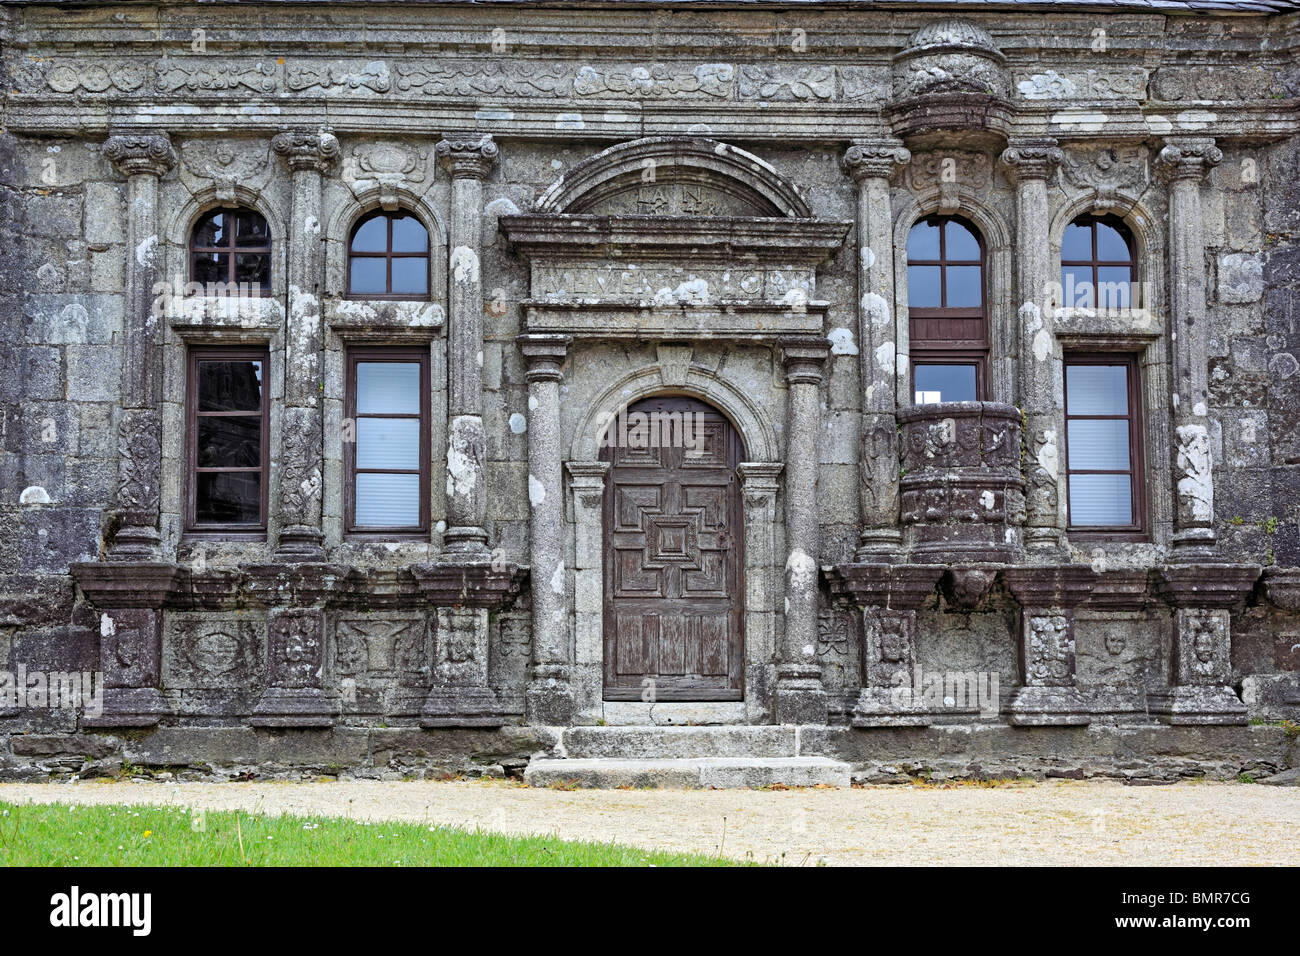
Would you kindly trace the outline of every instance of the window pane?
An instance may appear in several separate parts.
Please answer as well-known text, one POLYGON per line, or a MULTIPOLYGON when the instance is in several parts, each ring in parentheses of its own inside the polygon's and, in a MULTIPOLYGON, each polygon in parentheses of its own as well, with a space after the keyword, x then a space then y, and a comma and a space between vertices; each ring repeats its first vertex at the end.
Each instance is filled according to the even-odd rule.
POLYGON ((350 265, 349 289, 351 293, 370 293, 383 294, 387 292, 387 260, 380 258, 352 258, 350 265))
POLYGON ((265 246, 269 244, 269 229, 265 219, 259 214, 251 210, 242 210, 235 216, 236 222, 236 246, 265 246))
POLYGON ((1131 478, 1127 475, 1073 475, 1069 475, 1069 503, 1070 523, 1076 526, 1126 526, 1133 524, 1131 478))
POLYGON ((229 253, 196 253, 193 258, 193 270, 192 281, 207 285, 211 283, 223 283, 229 281, 229 253))
POLYGON ((368 220, 360 226, 354 236, 351 247, 352 251, 369 252, 386 252, 388 239, 387 230, 387 217, 380 215, 368 220))
POLYGON ((261 465, 261 415, 253 416, 202 416, 197 419, 197 447, 196 464, 200 467, 256 467, 261 465))
POLYGON ((1069 464, 1070 470, 1125 470, 1130 467, 1129 444, 1129 424, 1127 419, 1073 419, 1067 422, 1069 464))
POLYGON ((950 221, 945 224, 945 260, 979 261, 980 257, 979 244, 974 234, 962 224, 954 221, 950 221))
POLYGON ((228 240, 225 230, 226 216, 220 212, 216 212, 203 217, 196 226, 193 235, 193 245, 197 247, 204 247, 219 246, 227 244, 228 240))
POLYGON ((936 402, 977 401, 975 365, 927 365, 917 364, 914 371, 915 404, 927 404, 936 402))
POLYGON ((382 528, 418 527, 420 521, 419 476, 402 474, 372 474, 365 473, 356 475, 355 502, 355 525, 382 528))
POLYGON ((938 260, 940 256, 939 226, 923 221, 915 224, 909 232, 907 247, 907 255, 909 259, 923 259, 938 260))
POLYGON ((1093 281, 1093 271, 1091 266, 1062 266, 1062 303, 1064 307, 1089 309, 1094 308, 1095 292, 1093 281))
POLYGON ((1096 365, 1068 364, 1066 371, 1067 403, 1068 413, 1072 415, 1126 415, 1128 411, 1128 365, 1096 365))
POLYGON ((1126 309, 1131 307, 1130 294, 1130 283, 1131 273, 1129 267, 1098 267, 1098 282, 1097 297, 1099 309, 1126 309))
POLYGON ((941 305, 940 266, 908 266, 908 305, 913 308, 936 308, 941 305))
POLYGON ((1131 261, 1131 252, 1124 238, 1118 230, 1112 226, 1105 223, 1096 223, 1097 234, 1098 260, 1126 262, 1131 261))
POLYGON ((357 362, 357 389, 356 412, 360 414, 418 414, 420 410, 420 364, 413 362, 357 362))
POLYGON ((396 258, 392 260, 392 294, 428 294, 428 259, 423 257, 412 258, 396 258))
POLYGON ((1081 224, 1076 222, 1067 225, 1062 242, 1061 256, 1063 260, 1092 260, 1092 236, 1090 224, 1081 224))
POLYGON ((241 473, 203 473, 196 475, 196 520, 201 523, 260 523, 261 472, 241 473))
POLYGON ((269 253, 250 254, 249 253, 236 254, 236 282, 257 287, 248 291, 255 292, 269 287, 271 262, 269 253))
POLYGON ((950 308, 979 308, 982 304, 982 268, 978 266, 948 266, 945 271, 947 300, 946 305, 950 308))
POLYGON ((261 407, 261 394, 262 362, 257 360, 211 361, 201 360, 197 363, 198 411, 258 411, 261 407))
POLYGON ((356 421, 356 468, 381 468, 418 469, 420 465, 420 421, 416 419, 391 419, 361 418, 356 421))
POLYGON ((393 218, 393 252, 426 252, 428 248, 428 237, 427 232, 419 220, 411 216, 402 216, 393 218))

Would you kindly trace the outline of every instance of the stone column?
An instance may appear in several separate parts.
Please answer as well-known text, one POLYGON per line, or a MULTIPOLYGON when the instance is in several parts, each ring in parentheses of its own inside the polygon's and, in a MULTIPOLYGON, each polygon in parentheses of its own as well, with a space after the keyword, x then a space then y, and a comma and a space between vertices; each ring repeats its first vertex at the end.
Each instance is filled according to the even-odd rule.
POLYGON ((1091 723, 1091 709, 1077 688, 1074 628, 1074 611, 1089 595, 1096 579, 1095 573, 1086 565, 1062 565, 1058 566, 1024 566, 1003 568, 1002 573, 1009 589, 1021 606, 1019 642, 1020 646, 1021 686, 1010 701, 1008 722, 1016 726, 1076 726, 1091 723))
POLYGON ((602 717, 603 657, 604 568, 603 507, 606 479, 611 467, 609 463, 601 461, 579 462, 569 461, 566 466, 569 473, 575 541, 574 568, 574 668, 572 682, 576 697, 577 720, 593 723, 602 717))
POLYGON ((161 469, 161 390, 159 324, 153 305, 160 261, 158 217, 159 179, 176 164, 176 155, 165 133, 129 133, 111 136, 104 144, 103 154, 127 180, 127 220, 123 349, 121 355, 121 410, 118 429, 119 464, 116 518, 120 524, 106 555, 111 561, 157 561, 163 556, 159 526, 161 469))
POLYGON ((1063 460, 1064 422, 1056 392, 1060 359, 1055 337, 1051 290, 1060 277, 1053 268, 1048 234, 1049 210, 1047 183, 1064 156, 1052 138, 1032 138, 1013 142, 1000 157, 1016 183, 1016 248, 1019 338, 1019 405, 1025 417, 1027 451, 1027 511, 1024 531, 1025 549, 1058 559, 1064 555, 1062 500, 1059 488, 1063 460))
POLYGON ((777 558, 776 544, 777 500, 780 474, 784 466, 778 462, 742 462, 736 467, 742 482, 742 498, 744 509, 743 539, 744 545, 746 692, 745 697, 746 719, 751 723, 769 723, 772 715, 774 676, 776 597, 778 591, 773 573, 777 558))
POLYGON ((323 340, 320 294, 323 279, 321 222, 322 178, 339 154, 338 140, 327 130, 294 129, 281 132, 272 139, 272 148, 286 161, 292 176, 292 213, 290 220, 288 263, 288 309, 286 333, 285 381, 279 462, 279 537, 276 552, 277 560, 295 562, 322 560, 323 410, 322 384, 323 340))
POLYGON ((1211 555, 1216 544, 1208 410, 1208 338, 1203 227, 1200 185, 1206 173, 1222 159, 1222 153, 1210 138, 1176 137, 1167 139, 1156 164, 1170 182, 1169 215, 1169 277, 1170 303, 1172 404, 1174 427, 1172 450, 1175 499, 1173 547, 1176 558, 1189 559, 1211 555))
POLYGON ((817 634, 819 529, 817 503, 818 434, 820 426, 820 388, 823 366, 830 349, 823 339, 809 338, 786 338, 781 344, 788 388, 787 394, 785 515, 788 555, 785 566, 785 634, 778 654, 776 700, 777 719, 784 724, 824 724, 827 719, 827 704, 816 654, 817 634))
POLYGON ((459 134, 446 137, 436 145, 436 155, 451 177, 451 202, 449 220, 448 376, 447 529, 444 538, 446 552, 485 559, 487 554, 485 466, 486 444, 482 413, 483 305, 480 266, 481 259, 482 183, 497 160, 498 148, 489 135, 459 134))
POLYGON ((856 555, 858 561, 896 560, 902 543, 899 525, 899 468, 895 416, 897 397, 897 331, 893 312, 894 288, 893 221, 889 181, 895 169, 910 162, 911 153, 895 139, 854 144, 846 152, 842 164, 858 185, 857 220, 859 318, 859 364, 861 383, 861 414, 859 444, 859 491, 862 528, 856 555))
POLYGON ((559 399, 559 385, 570 337, 557 335, 522 335, 517 338, 527 366, 526 375, 529 387, 528 444, 529 457, 530 547, 533 642, 533 672, 526 694, 526 716, 530 724, 565 725, 573 723, 575 702, 571 669, 572 658, 564 554, 564 521, 559 399))

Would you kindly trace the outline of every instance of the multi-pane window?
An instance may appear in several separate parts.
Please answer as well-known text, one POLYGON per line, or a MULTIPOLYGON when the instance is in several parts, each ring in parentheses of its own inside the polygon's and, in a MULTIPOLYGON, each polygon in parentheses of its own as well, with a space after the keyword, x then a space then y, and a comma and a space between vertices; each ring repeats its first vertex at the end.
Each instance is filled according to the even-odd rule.
POLYGON ((265 386, 268 363, 266 349, 226 348, 198 348, 190 350, 187 389, 187 452, 189 467, 187 529, 262 532, 266 525, 268 437, 268 404, 265 386))
POLYGON ((346 523, 348 532, 426 532, 429 520, 429 354, 427 349, 357 348, 348 353, 347 417, 353 425, 345 449, 347 474, 346 523))
POLYGON ((1112 216, 1090 216, 1081 217, 1068 224, 1063 237, 1061 250, 1062 304, 1068 308, 1092 309, 1101 311, 1127 309, 1141 304, 1133 301, 1133 261, 1131 232, 1119 218, 1112 216))
POLYGON ((207 286, 212 285, 226 287, 228 294, 268 294, 270 289, 271 263, 271 239, 269 227, 265 219, 254 210, 242 208, 220 208, 208 212, 199 219, 191 234, 191 281, 207 286))
POLYGON ((1144 524, 1144 509, 1139 374, 1136 360, 1132 356, 1104 355, 1067 355, 1064 368, 1069 527, 1091 531, 1142 532, 1144 524))
POLYGON ((429 291, 430 256, 428 232, 418 219, 406 212, 381 212, 374 213, 360 221, 354 229, 349 244, 349 295, 375 298, 414 299, 427 298, 429 291))
POLYGON ((985 372, 988 343, 985 303, 984 252, 980 237, 974 227, 960 218, 933 216, 919 220, 909 232, 907 246, 909 327, 913 393, 915 403, 982 400, 985 396, 985 372))

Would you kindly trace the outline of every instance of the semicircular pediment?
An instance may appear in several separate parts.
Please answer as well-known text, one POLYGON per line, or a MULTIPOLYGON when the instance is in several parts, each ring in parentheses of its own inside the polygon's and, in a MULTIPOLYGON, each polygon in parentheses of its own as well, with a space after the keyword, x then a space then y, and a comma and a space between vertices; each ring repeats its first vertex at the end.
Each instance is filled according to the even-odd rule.
POLYGON ((535 210, 540 213, 603 215, 652 215, 692 217, 750 217, 811 218, 812 213, 796 189, 767 162, 742 149, 707 138, 650 137, 616 145, 579 164, 554 183, 539 199, 535 210))

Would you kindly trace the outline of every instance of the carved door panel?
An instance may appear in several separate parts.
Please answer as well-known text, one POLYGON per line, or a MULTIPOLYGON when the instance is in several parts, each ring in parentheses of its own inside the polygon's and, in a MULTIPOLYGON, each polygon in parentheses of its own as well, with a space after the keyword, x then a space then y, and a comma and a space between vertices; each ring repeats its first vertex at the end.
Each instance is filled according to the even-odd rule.
POLYGON ((606 700, 639 700, 649 690, 655 700, 740 700, 743 696, 743 606, 740 498, 736 468, 741 456, 740 439, 728 419, 704 403, 684 397, 655 397, 635 404, 609 428, 609 442, 603 453, 612 466, 605 502, 604 688, 606 700))

